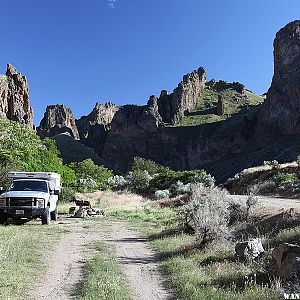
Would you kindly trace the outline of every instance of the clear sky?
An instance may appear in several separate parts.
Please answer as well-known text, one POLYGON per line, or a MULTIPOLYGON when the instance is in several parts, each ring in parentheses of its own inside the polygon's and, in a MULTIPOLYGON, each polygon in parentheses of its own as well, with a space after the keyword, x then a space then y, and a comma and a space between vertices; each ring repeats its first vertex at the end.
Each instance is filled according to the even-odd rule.
POLYGON ((1 0, 1 30, 0 73, 5 73, 6 63, 11 63, 29 79, 31 100, 35 113, 35 124, 39 123, 47 105, 59 103, 63 103, 70 107, 76 117, 90 113, 96 101, 105 102, 110 100, 120 105, 128 103, 144 104, 151 94, 159 95, 161 89, 173 90, 185 74, 201 66, 205 68, 209 79, 222 79, 228 81, 240 81, 256 93, 263 93, 269 88, 273 72, 273 40, 277 31, 289 22, 300 18, 300 0, 217 0, 213 1, 191 0, 1 0))

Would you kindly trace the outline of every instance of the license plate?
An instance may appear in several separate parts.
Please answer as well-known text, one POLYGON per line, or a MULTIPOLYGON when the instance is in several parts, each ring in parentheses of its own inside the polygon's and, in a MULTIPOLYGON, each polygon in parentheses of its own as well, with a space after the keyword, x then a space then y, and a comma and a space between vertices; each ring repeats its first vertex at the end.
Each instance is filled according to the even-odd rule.
POLYGON ((24 210, 16 210, 16 215, 24 215, 24 210))

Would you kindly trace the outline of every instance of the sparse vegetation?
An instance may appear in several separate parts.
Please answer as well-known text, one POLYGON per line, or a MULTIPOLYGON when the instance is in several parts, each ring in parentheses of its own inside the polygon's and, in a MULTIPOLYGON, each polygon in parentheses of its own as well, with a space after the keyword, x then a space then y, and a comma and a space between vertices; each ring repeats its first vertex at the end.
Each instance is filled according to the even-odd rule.
POLYGON ((192 220, 194 227, 197 240, 201 249, 215 241, 218 240, 219 242, 225 239, 228 235, 228 231, 229 215, 227 195, 225 191, 215 187, 206 187, 201 184, 192 186, 192 195, 190 203, 187 206, 186 210, 192 220))
POLYGON ((280 164, 276 161, 272 161, 270 162, 264 162, 263 166, 247 169, 227 181, 224 186, 232 193, 241 194, 246 194, 250 188, 256 187, 258 189, 257 193, 261 195, 271 195, 287 197, 297 197, 300 192, 300 167, 296 162, 284 164, 280 164))
POLYGON ((241 111, 246 110, 250 108, 258 105, 264 101, 263 97, 256 95, 251 92, 246 90, 244 94, 241 94, 234 90, 229 89, 219 92, 212 89, 205 89, 201 98, 199 99, 197 107, 190 113, 187 113, 185 117, 178 122, 175 126, 177 127, 188 126, 192 126, 210 123, 218 122, 226 119, 230 116, 236 114, 241 111), (224 102, 224 106, 225 114, 222 116, 218 116, 216 110, 218 99, 218 95, 221 95, 224 102))
MULTIPOLYGON (((176 216, 181 215, 181 209, 148 207, 143 209, 125 210, 120 209, 115 210, 113 215, 123 219, 134 221, 135 226, 148 235, 152 245, 159 254, 164 268, 168 276, 180 299, 242 299, 247 300, 258 299, 279 299, 279 294, 274 288, 269 274, 263 262, 255 263, 246 263, 235 261, 233 254, 234 245, 231 242, 219 243, 217 247, 211 247, 207 249, 200 249, 198 240, 195 235, 184 232, 180 221, 176 216)), ((294 241, 300 236, 298 231, 283 230, 274 235, 274 225, 268 228, 258 220, 252 219, 247 222, 239 222, 236 227, 231 228, 231 234, 238 238, 243 227, 243 234, 247 233, 255 235, 248 226, 255 228, 263 228, 263 234, 267 237, 268 230, 270 230, 270 237, 277 242, 287 240, 294 241)))
POLYGON ((99 300, 97 299, 116 300, 121 299, 128 300, 132 299, 129 293, 122 273, 119 265, 115 257, 114 252, 114 247, 106 243, 99 242, 92 247, 96 248, 97 253, 95 257, 86 263, 86 277, 83 283, 78 300, 99 300))
POLYGON ((0 277, 0 299, 29 299, 28 286, 31 286, 46 269, 45 262, 48 253, 59 239, 60 235, 65 232, 56 226, 47 227, 42 226, 33 221, 23 226, 12 225, 8 226, 0 226, 0 266, 1 270, 0 277), (50 238, 53 243, 48 243, 50 238))

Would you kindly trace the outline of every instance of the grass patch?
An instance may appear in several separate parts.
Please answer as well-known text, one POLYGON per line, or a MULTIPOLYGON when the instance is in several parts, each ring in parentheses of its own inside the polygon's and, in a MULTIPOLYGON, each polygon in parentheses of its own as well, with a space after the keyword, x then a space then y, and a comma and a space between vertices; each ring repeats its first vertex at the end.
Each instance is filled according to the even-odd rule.
POLYGON ((124 278, 119 265, 114 255, 114 251, 113 246, 107 244, 107 243, 100 242, 96 244, 97 254, 95 258, 87 262, 86 267, 86 278, 82 286, 80 292, 80 296, 76 299, 81 300, 85 299, 94 300, 102 299, 109 300, 128 300, 132 299, 127 289, 124 278))
POLYGON ((65 232, 56 226, 43 226, 35 221, 20 226, 14 225, 4 226, 0 226, 0 270, 0 299, 29 299, 28 288, 32 287, 34 282, 41 274, 41 272, 45 272, 45 259, 47 254, 53 247, 59 239, 60 235, 65 232))
POLYGON ((192 126, 210 123, 213 123, 225 120, 232 115, 236 114, 242 110, 249 109, 260 104, 264 101, 263 97, 256 95, 246 90, 244 94, 241 94, 236 91, 232 89, 228 89, 218 92, 212 89, 205 89, 195 109, 180 120, 174 127, 179 127, 192 126), (216 110, 217 105, 218 101, 218 95, 221 95, 223 100, 225 112, 224 116, 218 116, 216 110))

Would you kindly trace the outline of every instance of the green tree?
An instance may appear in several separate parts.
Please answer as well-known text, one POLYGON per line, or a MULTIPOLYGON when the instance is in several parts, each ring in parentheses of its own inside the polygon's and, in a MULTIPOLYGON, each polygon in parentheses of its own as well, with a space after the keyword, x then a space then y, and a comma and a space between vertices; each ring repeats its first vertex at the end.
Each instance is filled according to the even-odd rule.
POLYGON ((87 159, 83 161, 71 163, 69 166, 75 173, 78 179, 78 180, 83 179, 91 179, 95 181, 96 184, 93 188, 91 185, 91 189, 101 189, 103 190, 108 188, 108 179, 112 177, 113 176, 113 172, 103 166, 99 166, 95 164, 92 160, 93 159, 87 159))
POLYGON ((33 172, 42 171, 56 172, 62 175, 62 183, 68 183, 76 180, 75 172, 66 166, 63 165, 62 160, 58 157, 59 153, 57 149, 54 141, 48 138, 41 141, 41 139, 37 136, 36 132, 27 126, 22 126, 16 122, 0 119, 0 181, 2 175, 12 170, 33 172))

